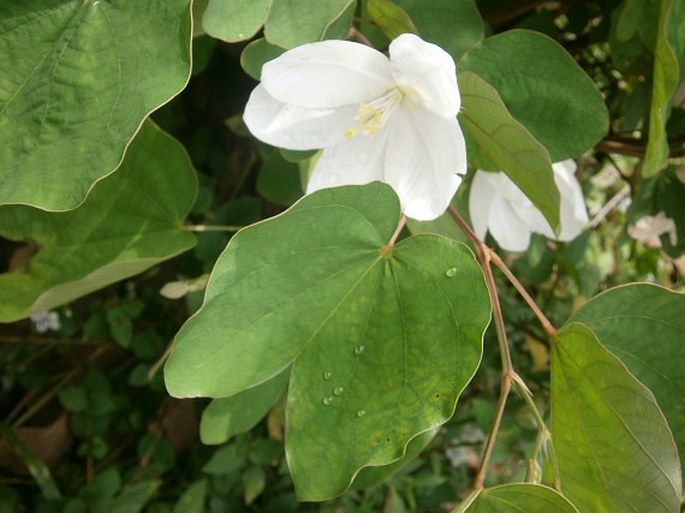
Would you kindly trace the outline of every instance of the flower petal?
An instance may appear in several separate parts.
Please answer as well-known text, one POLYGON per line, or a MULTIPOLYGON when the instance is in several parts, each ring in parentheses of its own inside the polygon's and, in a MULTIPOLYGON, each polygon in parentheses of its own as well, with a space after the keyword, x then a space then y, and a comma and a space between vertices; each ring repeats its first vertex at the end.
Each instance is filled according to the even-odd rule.
POLYGON ((394 86, 390 63, 382 53, 364 45, 347 41, 328 40, 303 45, 288 51, 263 66, 261 76, 262 84, 272 97, 284 103, 307 108, 333 108, 375 99, 394 86))
POLYGON ((383 156, 386 144, 384 131, 373 137, 358 136, 335 146, 325 148, 316 164, 307 186, 307 195, 317 190, 332 187, 347 185, 361 185, 376 181, 382 181, 383 175, 383 156))
POLYGON ((530 243, 531 231, 525 219, 520 218, 509 202, 503 196, 496 196, 492 206, 488 223, 489 230, 501 248, 510 251, 518 252, 525 251, 528 247, 530 243))
POLYGON ((391 42, 389 49, 390 59, 393 75, 396 82, 412 101, 442 117, 449 118, 456 116, 460 108, 460 96, 456 76, 456 67, 453 59, 449 54, 436 45, 426 42, 412 34, 402 34, 391 42))
POLYGON ((478 237, 483 241, 488 230, 488 225, 490 214, 497 191, 493 178, 497 177, 499 173, 489 173, 481 170, 477 170, 472 181, 469 192, 469 213, 473 230, 478 237))
POLYGON ((556 184, 559 190, 561 199, 560 206, 561 232, 558 238, 561 241, 568 241, 573 239, 578 236, 588 222, 588 216, 586 211, 581 187, 574 175, 576 167, 575 162, 570 159, 565 161, 553 164, 554 178, 556 184))
POLYGON ((275 99, 267 92, 263 86, 259 84, 252 93, 245 108, 243 120, 253 135, 266 143, 288 149, 297 150, 317 149, 340 143, 345 139, 344 134, 345 130, 355 123, 357 105, 341 107, 334 109, 309 109, 286 104, 275 99))
POLYGON ((405 213, 408 217, 419 220, 429 220, 434 219, 443 214, 462 180, 456 173, 466 173, 466 150, 463 135, 455 118, 445 119, 427 110, 398 108, 384 129, 388 131, 388 145, 385 157, 385 181, 393 187, 400 199, 405 213))

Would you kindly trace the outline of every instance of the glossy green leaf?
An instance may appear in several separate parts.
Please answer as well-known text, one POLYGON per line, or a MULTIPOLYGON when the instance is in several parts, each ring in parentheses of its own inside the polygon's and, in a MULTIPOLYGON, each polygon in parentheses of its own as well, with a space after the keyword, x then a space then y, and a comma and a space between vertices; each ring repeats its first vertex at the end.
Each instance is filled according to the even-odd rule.
POLYGON ((190 74, 190 12, 188 0, 153 0, 142 2, 90 0, 3 0, 0 4, 0 34, 12 36, 0 38, 0 204, 25 204, 48 210, 70 210, 81 203, 94 184, 117 168, 127 146, 146 116, 180 91, 185 85, 190 74))
POLYGON ((455 60, 459 60, 466 51, 483 39, 485 31, 484 23, 473 0, 431 0, 430 7, 426 6, 425 0, 394 0, 394 2, 408 13, 422 38, 436 44, 452 55, 455 60))
POLYGON ((249 75, 256 80, 260 80, 262 66, 267 62, 274 59, 283 53, 285 50, 278 46, 268 43, 263 37, 248 44, 241 54, 240 60, 243 70, 249 75))
POLYGON ((608 113, 599 90, 571 56, 555 41, 539 33, 525 30, 512 30, 486 39, 466 53, 459 63, 459 71, 474 71, 496 89, 511 114, 529 130, 533 136, 547 148, 553 162, 577 156, 588 150, 604 136, 608 129, 608 113))
POLYGON ((142 271, 193 246, 196 237, 180 228, 194 201, 196 181, 189 158, 180 144, 148 122, 132 142, 125 159, 118 171, 95 186, 84 204, 75 210, 61 213, 52 213, 25 206, 0 206, 0 235, 11 240, 28 242, 37 246, 38 251, 22 268, 0 275, 0 322, 11 322, 67 302, 142 271))
POLYGON ((685 357, 685 295, 651 284, 633 284, 615 288, 597 296, 587 303, 571 319, 583 323, 591 328, 610 351, 619 358, 636 377, 653 392, 670 425, 681 454, 685 454, 685 400, 677 391, 685 390, 685 374, 682 367, 685 357))
POLYGON ((553 489, 541 485, 518 483, 516 484, 507 484, 484 489, 480 492, 472 503, 460 513, 578 513, 577 509, 565 498, 553 489))
POLYGON ((220 444, 224 443, 237 434, 245 432, 253 428, 268 412, 279 398, 285 391, 289 375, 289 369, 269 380, 229 397, 214 399, 203 412, 200 425, 200 436, 203 443, 208 444, 220 444))
POLYGON ((671 99, 677 88, 681 78, 679 68, 685 64, 685 0, 662 0, 660 9, 659 20, 654 51, 654 66, 649 125, 648 142, 642 169, 643 176, 647 177, 652 176, 664 168, 669 152, 668 135, 666 131, 666 124, 670 115, 671 107, 671 99))
POLYGON ((559 193, 554 181, 549 155, 547 151, 508 111, 495 89, 475 73, 467 72, 457 75, 462 99, 462 108, 458 118, 466 134, 470 150, 474 148, 485 157, 491 171, 504 171, 511 180, 518 186, 542 213, 553 228, 559 225, 559 193))
POLYGON ((267 17, 270 8, 274 0, 210 0, 202 18, 202 28, 211 36, 231 43, 250 39, 259 31, 267 17))
POLYGON ((202 309, 182 327, 164 371, 167 387, 172 396, 227 396, 266 381, 292 364, 287 406, 286 452, 299 499, 320 500, 343 493, 361 467, 385 465, 401 458, 410 439, 445 422, 453 413, 458 396, 479 365, 483 333, 489 321, 489 301, 481 270, 467 246, 439 236, 421 235, 400 241, 394 248, 387 247, 400 215, 399 200, 388 186, 376 183, 361 187, 355 186, 321 190, 302 199, 284 214, 239 232, 219 259, 211 275, 202 309))
POLYGON ((552 438, 558 461, 563 493, 583 512, 623 513, 630 511, 637 513, 673 513, 679 510, 681 483, 680 465, 676 446, 666 421, 651 392, 632 375, 618 359, 602 346, 593 332, 583 324, 573 323, 561 329, 551 349, 552 438))
POLYGON ((330 0, 313 2, 309 0, 274 0, 265 24, 265 38, 270 43, 288 49, 306 43, 321 40, 331 25, 348 11, 354 4, 356 0, 330 0))
POLYGON ((367 0, 367 9, 372 19, 383 32, 387 38, 391 40, 404 33, 409 33, 418 34, 417 30, 412 20, 406 12, 395 3, 389 0, 367 0))

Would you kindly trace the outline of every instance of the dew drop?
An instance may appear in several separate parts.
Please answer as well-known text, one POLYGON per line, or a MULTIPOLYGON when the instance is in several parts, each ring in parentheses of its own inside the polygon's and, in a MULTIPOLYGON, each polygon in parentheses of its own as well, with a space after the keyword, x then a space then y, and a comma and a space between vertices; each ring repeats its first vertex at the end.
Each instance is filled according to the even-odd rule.
POLYGON ((358 410, 356 414, 356 416, 360 418, 364 416, 366 412, 363 410, 358 410))
POLYGON ((365 346, 363 345, 359 345, 354 348, 354 354, 358 356, 362 354, 364 352, 365 348, 365 346))
POLYGON ((322 401, 325 406, 330 406, 333 402, 333 397, 331 396, 326 396, 328 397, 324 397, 322 401))
POLYGON ((457 272, 457 268, 456 267, 452 267, 452 268, 447 269, 445 273, 447 277, 451 278, 452 277, 456 276, 457 272))
POLYGON ((330 380, 332 376, 332 373, 329 371, 325 371, 324 373, 323 371, 323 376, 324 380, 330 380))
POLYGON ((337 386, 333 389, 333 393, 335 396, 339 396, 343 394, 344 390, 345 389, 341 386, 337 386))

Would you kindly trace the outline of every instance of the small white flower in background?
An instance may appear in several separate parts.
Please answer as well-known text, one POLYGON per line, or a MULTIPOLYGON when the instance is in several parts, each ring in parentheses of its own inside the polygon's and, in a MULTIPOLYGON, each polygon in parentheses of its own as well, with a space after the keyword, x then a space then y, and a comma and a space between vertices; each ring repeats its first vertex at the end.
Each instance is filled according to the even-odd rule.
POLYGON ((45 333, 49 331, 57 331, 61 328, 61 324, 59 314, 54 311, 45 311, 29 315, 33 323, 35 328, 38 333, 45 333))
POLYGON ((630 236, 649 247, 661 247, 661 242, 659 238, 662 234, 668 234, 671 245, 677 245, 677 233, 676 226, 673 219, 667 217, 663 211, 654 216, 646 216, 639 219, 635 224, 628 227, 627 231, 630 236))
POLYGON ((471 186, 469 201, 469 211, 475 233, 483 240, 488 230, 502 248, 509 251, 523 251, 527 249, 532 233, 539 233, 551 238, 562 241, 568 241, 578 236, 588 221, 581 188, 574 175, 576 167, 574 160, 568 160, 552 164, 555 182, 560 194, 560 211, 561 233, 557 238, 542 214, 516 185, 502 171, 497 173, 477 171, 471 186))
POLYGON ((403 34, 391 42, 388 56, 362 44, 347 41, 331 40, 307 44, 288 51, 263 66, 260 85, 254 90, 246 106, 243 120, 257 138, 272 145, 294 150, 324 149, 314 168, 306 193, 325 188, 381 181, 391 185, 400 198, 404 214, 418 220, 433 220, 444 212, 461 181, 457 173, 465 174, 467 164, 464 138, 456 118, 461 106, 454 61, 444 50, 411 34, 403 34))

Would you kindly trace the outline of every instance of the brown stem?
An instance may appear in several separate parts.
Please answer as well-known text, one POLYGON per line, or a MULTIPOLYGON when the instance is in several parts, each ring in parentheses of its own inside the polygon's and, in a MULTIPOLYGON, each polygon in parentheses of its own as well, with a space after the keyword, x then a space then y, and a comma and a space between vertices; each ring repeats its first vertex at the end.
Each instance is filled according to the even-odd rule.
POLYGON ((501 423, 509 394, 511 389, 513 372, 503 372, 501 382, 501 387, 494 420, 490 432, 486 441, 484 451, 478 471, 473 484, 473 489, 476 490, 483 488, 485 477, 487 473, 495 442, 501 423))
POLYGON ((540 322, 545 332, 549 338, 553 340, 556 336, 556 329, 528 293, 525 288, 503 261, 500 256, 490 249, 490 259, 503 273, 514 286, 518 292, 531 309, 540 322))
POLYGON ((348 33, 348 37, 355 40, 360 43, 370 47, 374 49, 374 46, 368 38, 362 34, 359 30, 354 27, 351 27, 348 33))

